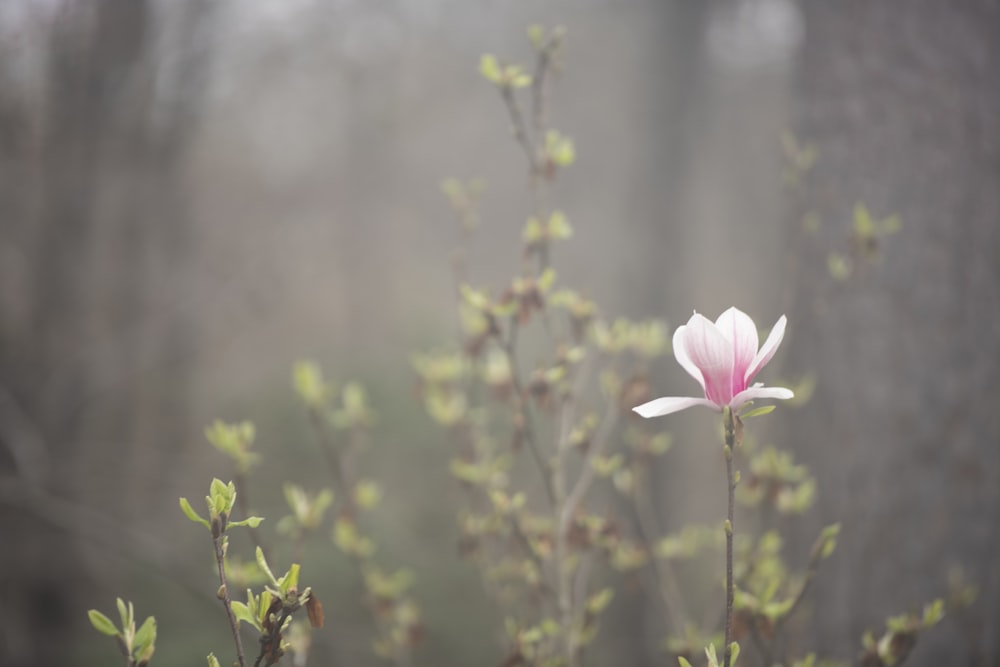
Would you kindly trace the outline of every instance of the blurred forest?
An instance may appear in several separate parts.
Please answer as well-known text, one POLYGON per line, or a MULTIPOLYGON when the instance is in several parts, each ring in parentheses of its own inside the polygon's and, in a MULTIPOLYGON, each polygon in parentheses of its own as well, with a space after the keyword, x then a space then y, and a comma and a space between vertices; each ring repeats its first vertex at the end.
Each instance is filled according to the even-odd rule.
MULTIPOLYGON (((467 261, 479 284, 497 284, 516 270, 529 196, 526 171, 498 95, 476 70, 482 52, 528 61, 527 24, 564 25, 569 30, 564 66, 550 94, 551 116, 577 144, 578 162, 555 182, 553 196, 572 218, 575 236, 554 257, 559 276, 599 302, 607 316, 666 317, 672 330, 695 310, 713 316, 734 304, 767 326, 785 312, 790 328, 770 376, 817 378, 814 398, 801 409, 780 409, 763 427, 817 476, 818 505, 790 527, 793 553, 806 554, 819 526, 841 520, 841 541, 810 592, 797 641, 847 661, 856 657, 862 632, 947 592, 949 575, 959 571, 980 589, 977 603, 921 637, 908 665, 1000 665, 1000 192, 1000 4, 992 0, 828 3, 785 0, 576 0, 459 2, 455 0, 0 0, 0 664, 12 667, 108 664, 118 655, 87 623, 87 608, 111 609, 118 594, 161 622, 156 664, 200 664, 209 650, 226 656, 228 641, 204 537, 177 510, 177 496, 200 498, 212 476, 228 478, 228 464, 204 442, 203 429, 213 418, 254 420, 267 463, 255 476, 254 508, 274 522, 282 515, 281 481, 324 484, 288 377, 297 358, 316 358, 333 378, 364 381, 381 418, 367 470, 387 488, 377 530, 389 561, 413 568, 427 629, 416 664, 499 665, 498 614, 482 591, 474 566, 459 557, 448 447, 414 399, 413 351, 447 344, 455 331, 451 262, 458 231, 438 185, 446 177, 485 179, 482 229, 467 261), (899 215, 900 233, 879 240, 852 237, 852 213, 861 202, 878 218, 899 215), (789 135, 815 152, 815 167, 789 188, 789 135), (831 271, 831 252, 851 262, 848 276, 831 271)), ((679 447, 652 472, 671 527, 723 516, 718 452, 697 445, 716 436, 702 413, 675 418, 679 447)), ((313 664, 378 664, 370 654, 357 576, 326 544, 304 566, 327 607, 327 628, 315 637, 313 664)), ((601 634, 619 664, 665 664, 641 591, 614 606, 601 634)), ((652 379, 658 395, 690 392, 690 384, 668 359, 652 379)))

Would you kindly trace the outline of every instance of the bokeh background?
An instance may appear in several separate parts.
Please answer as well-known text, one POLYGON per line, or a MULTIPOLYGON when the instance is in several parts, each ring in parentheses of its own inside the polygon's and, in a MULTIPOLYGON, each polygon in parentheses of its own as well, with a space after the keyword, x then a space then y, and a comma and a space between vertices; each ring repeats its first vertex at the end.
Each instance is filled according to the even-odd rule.
MULTIPOLYGON (((770 417, 768 434, 813 467, 819 504, 792 529, 792 554, 806 550, 820 524, 843 521, 841 544, 813 588, 801 641, 844 660, 855 657, 863 630, 947 592, 947 575, 958 567, 981 591, 976 605, 922 637, 910 664, 995 665, 1000 661, 1000 153, 1000 5, 990 0, 826 3, 785 0, 480 0, 1 0, 0 5, 0 665, 113 665, 115 648, 88 626, 86 609, 111 611, 117 594, 160 621, 157 664, 194 664, 229 647, 204 536, 177 512, 177 496, 201 497, 211 476, 228 476, 228 464, 205 443, 201 430, 214 418, 254 420, 268 464, 254 477, 255 506, 278 519, 282 480, 321 485, 317 453, 289 385, 296 359, 315 358, 336 379, 356 378, 368 385, 381 422, 364 466, 389 490, 373 525, 388 564, 412 566, 428 627, 416 664, 492 665, 503 659, 500 615, 483 593, 474 566, 458 557, 447 441, 421 413, 409 359, 415 350, 446 346, 454 331, 451 263, 458 230, 438 186, 443 177, 484 178, 483 226, 468 260, 477 283, 499 285, 518 267, 521 227, 530 207, 525 166, 498 96, 476 71, 482 52, 529 61, 528 23, 566 26, 565 64, 549 95, 552 123, 577 143, 578 163, 559 177, 552 196, 571 217, 576 234, 554 257, 561 279, 597 300, 607 316, 662 317, 676 327, 695 309, 713 315, 735 303, 765 327, 786 312, 790 330, 768 377, 816 375, 816 395, 807 406, 770 417), (828 255, 851 255, 852 210, 861 201, 879 218, 897 214, 903 225, 844 281, 830 275, 828 255), (788 187, 788 155, 780 137, 788 132, 816 149, 816 163, 798 189, 788 187)), ((675 417, 681 444, 655 472, 660 504, 672 523, 721 516, 718 452, 697 445, 716 436, 702 413, 675 417)), ((313 664, 372 665, 358 576, 326 543, 306 563, 327 607, 328 627, 316 639, 313 664)), ((665 664, 639 591, 616 607, 602 635, 621 664, 665 664)), ((692 385, 666 360, 653 378, 661 394, 692 385)))

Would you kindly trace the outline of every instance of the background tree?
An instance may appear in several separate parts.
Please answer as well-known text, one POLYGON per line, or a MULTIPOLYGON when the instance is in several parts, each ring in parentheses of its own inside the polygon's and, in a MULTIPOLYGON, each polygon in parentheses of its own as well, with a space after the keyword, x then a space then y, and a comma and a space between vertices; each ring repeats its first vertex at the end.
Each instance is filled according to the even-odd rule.
POLYGON ((798 136, 818 149, 818 159, 789 224, 797 266, 788 278, 794 288, 787 367, 815 372, 819 382, 813 402, 798 414, 786 435, 818 477, 820 521, 843 521, 839 552, 817 583, 813 620, 805 625, 803 640, 831 653, 850 657, 861 634, 896 609, 918 608, 925 601, 946 592, 949 572, 958 566, 982 590, 978 604, 921 639, 910 664, 989 665, 1000 657, 1000 561, 995 557, 1000 543, 1000 427, 997 335, 1000 330, 1000 188, 1000 89, 994 83, 1000 62, 1000 13, 994 2, 969 2, 959 10, 929 2, 872 4, 862 0, 843 3, 805 3, 806 35, 795 90, 798 136), (865 239, 855 229, 852 207, 862 201, 877 219, 897 214, 903 223, 898 236, 865 239), (852 263, 849 278, 834 280, 827 266, 830 250, 852 263), (819 235, 802 234, 803 214, 811 210, 820 217, 819 235))
POLYGON ((91 569, 81 547, 87 545, 103 558, 125 556, 162 566, 154 551, 130 550, 126 537, 130 523, 147 512, 172 478, 189 424, 188 370, 194 361, 189 341, 193 330, 189 314, 175 308, 178 290, 163 288, 191 256, 189 218, 178 170, 196 120, 200 82, 209 54, 197 37, 211 16, 198 1, 173 9, 169 22, 160 21, 155 3, 138 0, 92 0, 78 3, 10 5, 10 12, 25 11, 16 31, 3 34, 0 97, 2 258, 0 333, 0 533, 22 548, 4 548, 0 554, 3 602, 0 612, 0 663, 11 665, 63 665, 74 655, 74 634, 87 626, 79 614, 96 590, 100 570, 91 569), (186 45, 169 72, 161 56, 178 37, 186 45))

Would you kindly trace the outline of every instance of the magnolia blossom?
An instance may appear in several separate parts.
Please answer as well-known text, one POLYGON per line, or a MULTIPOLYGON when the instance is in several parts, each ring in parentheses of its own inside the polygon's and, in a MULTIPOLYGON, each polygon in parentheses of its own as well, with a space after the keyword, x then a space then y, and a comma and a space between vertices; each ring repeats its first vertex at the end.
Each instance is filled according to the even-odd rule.
POLYGON ((696 312, 673 336, 673 350, 678 363, 701 384, 705 397, 661 397, 632 409, 645 418, 665 415, 694 406, 704 406, 720 412, 726 405, 737 411, 748 402, 760 398, 788 399, 793 397, 793 391, 780 387, 764 387, 761 383, 751 384, 754 377, 772 358, 782 340, 786 324, 785 315, 779 318, 759 350, 757 328, 749 316, 734 307, 724 312, 714 323, 696 312))

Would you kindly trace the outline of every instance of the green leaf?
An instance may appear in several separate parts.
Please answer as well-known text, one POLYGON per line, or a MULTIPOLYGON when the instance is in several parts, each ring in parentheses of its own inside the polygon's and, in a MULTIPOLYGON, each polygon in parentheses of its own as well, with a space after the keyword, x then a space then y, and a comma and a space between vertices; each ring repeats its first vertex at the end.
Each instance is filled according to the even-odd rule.
POLYGON ((549 291, 554 283, 556 278, 556 272, 549 266, 537 279, 536 284, 543 293, 549 291))
POLYGON ((465 395, 458 391, 447 391, 435 388, 428 390, 425 394, 425 408, 429 416, 435 421, 444 426, 453 426, 461 422, 468 413, 468 407, 465 395))
POLYGON ((442 191, 449 199, 454 200, 461 199, 464 195, 464 188, 462 184, 458 179, 452 178, 447 178, 442 181, 440 185, 442 191))
POLYGON ((543 640, 543 633, 541 628, 536 626, 526 630, 520 634, 519 639, 520 643, 525 644, 533 644, 543 640))
POLYGON ((540 622, 539 627, 546 636, 553 637, 558 636, 560 632, 560 625, 554 618, 546 617, 540 622))
POLYGON ((371 480, 364 479, 359 481, 354 488, 354 499, 358 506, 364 509, 370 509, 376 506, 381 499, 382 493, 380 488, 377 483, 371 480))
POLYGON ((483 54, 480 60, 479 71, 482 76, 495 85, 501 85, 503 81, 503 74, 497 58, 491 54, 483 54))
POLYGON ((541 50, 544 45, 545 35, 545 29, 543 26, 536 24, 528 25, 527 34, 529 39, 533 47, 537 50, 541 50))
POLYGON ((490 305, 488 297, 482 292, 474 289, 463 283, 460 287, 461 294, 467 303, 478 310, 483 311, 487 310, 490 305))
POLYGON ((216 420, 213 424, 205 429, 205 435, 207 440, 220 451, 235 461, 238 470, 245 473, 259 460, 259 456, 251 450, 255 435, 255 429, 253 424, 249 422, 244 422, 229 424, 216 420))
POLYGON ((263 552, 260 546, 258 546, 255 553, 257 565, 267 576, 271 583, 275 588, 279 588, 280 584, 269 567, 263 552))
POLYGON ((853 214, 855 231, 862 238, 869 238, 873 236, 875 231, 872 218, 866 206, 860 203, 856 203, 853 214))
POLYGON ((340 518, 335 523, 333 533, 334 542, 338 548, 346 553, 361 557, 366 557, 370 556, 374 553, 376 548, 373 542, 359 533, 355 524, 351 520, 344 518, 340 518))
POLYGON ((532 81, 532 76, 521 71, 519 67, 511 66, 505 69, 504 75, 505 77, 513 88, 523 88, 531 85, 532 81))
POLYGON ((120 634, 119 630, 115 626, 109 618, 99 611, 95 609, 88 610, 88 616, 93 627, 100 633, 110 636, 116 636, 120 634))
POLYGON ((595 456, 591 461, 591 466, 597 474, 602 477, 608 477, 621 468, 624 461, 623 456, 619 453, 609 456, 595 456))
POLYGON ((294 364, 293 377, 293 385, 297 394, 308 407, 317 409, 325 405, 332 393, 332 387, 325 382, 318 364, 310 361, 299 361, 294 364))
POLYGON ((213 520, 221 514, 226 513, 228 517, 228 511, 231 507, 229 503, 229 496, 227 486, 217 478, 214 478, 210 486, 210 493, 206 497, 206 502, 210 515, 213 520))
POLYGON ((735 665, 738 658, 740 654, 740 647, 737 642, 733 641, 730 645, 731 658, 730 663, 731 665, 735 665))
POLYGON ((260 596, 258 606, 256 610, 258 620, 257 625, 258 627, 262 627, 265 621, 272 602, 274 598, 270 591, 265 589, 260 596))
POLYGON ((138 660, 147 660, 152 657, 157 633, 157 626, 155 618, 149 615, 145 620, 136 633, 134 639, 134 650, 136 651, 138 660))
POLYGON ((559 210, 555 210, 551 215, 548 222, 548 235, 550 239, 559 240, 567 239, 572 237, 573 231, 566 214, 559 210))
POLYGON ((614 596, 614 590, 609 587, 605 587, 600 591, 589 597, 586 602, 586 607, 587 611, 593 614, 597 614, 604 610, 610 603, 614 596))
POLYGON ((207 657, 207 661, 208 667, 220 667, 220 663, 213 653, 210 653, 207 657))
POLYGON ((705 648, 705 652, 707 659, 709 667, 719 667, 719 663, 714 644, 710 644, 705 648))
POLYGON ((936 600, 924 607, 922 622, 925 628, 928 628, 938 623, 944 617, 944 602, 941 598, 936 600))
POLYGON ((228 524, 229 527, 235 527, 248 526, 252 528, 256 528, 264 521, 263 517, 252 516, 239 521, 230 521, 228 524))
POLYGON ((751 410, 745 413, 740 416, 741 419, 747 419, 768 414, 776 409, 777 405, 765 405, 751 410))
POLYGON ((831 252, 828 256, 828 269, 831 275, 834 279, 842 281, 846 280, 850 277, 853 267, 852 263, 850 258, 842 254, 835 252, 831 252))
POLYGON ((543 236, 543 232, 541 224, 536 217, 530 217, 526 222, 525 226, 522 232, 522 239, 524 243, 529 245, 536 243, 541 240, 543 236))
POLYGON ((283 595, 287 595, 288 593, 293 587, 297 589, 298 585, 300 569, 300 565, 294 562, 285 576, 283 576, 280 582, 280 589, 283 595))
POLYGON ((691 663, 683 657, 679 656, 678 655, 678 660, 680 667, 692 667, 691 663))
POLYGON ((551 130, 546 133, 545 142, 545 150, 552 162, 559 166, 564 167, 571 165, 575 160, 575 148, 572 140, 567 137, 563 137, 558 131, 551 130))
POLYGON ((261 629, 260 623, 247 604, 237 601, 233 601, 231 605, 234 616, 239 620, 244 622, 258 630, 261 629))
POLYGON ((828 558, 835 551, 838 536, 840 531, 840 523, 834 523, 824 528, 821 532, 820 538, 823 542, 820 555, 822 559, 828 558))
POLYGON ((124 633, 128 633, 133 623, 133 611, 131 603, 127 605, 120 597, 116 599, 117 610, 118 609, 121 621, 121 628, 124 633))

